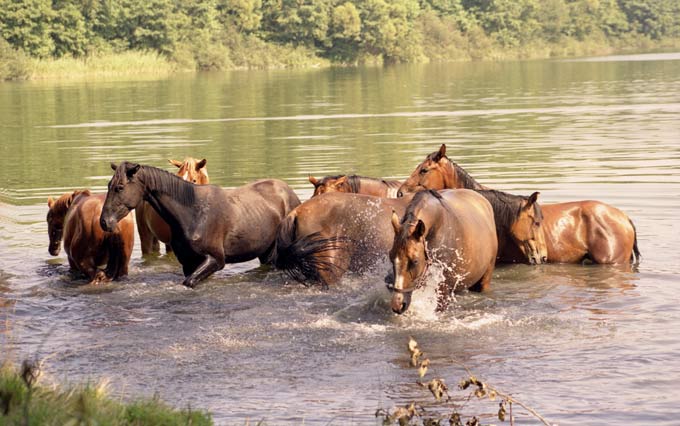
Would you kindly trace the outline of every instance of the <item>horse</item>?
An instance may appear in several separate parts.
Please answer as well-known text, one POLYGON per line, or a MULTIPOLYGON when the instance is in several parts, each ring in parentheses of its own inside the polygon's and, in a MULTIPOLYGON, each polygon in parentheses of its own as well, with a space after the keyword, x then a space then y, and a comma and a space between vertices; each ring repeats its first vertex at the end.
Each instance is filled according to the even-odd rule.
POLYGON ((353 193, 390 198, 397 198, 397 191, 401 185, 401 182, 396 180, 389 180, 353 175, 345 175, 327 176, 319 180, 309 174, 309 181, 314 187, 313 197, 328 192, 336 192, 353 193))
POLYGON ((166 171, 157 168, 124 161, 119 165, 111 164, 114 174, 108 184, 108 190, 100 218, 101 228, 108 231, 115 229, 119 221, 144 201, 149 202, 152 207, 170 227, 172 235, 171 247, 183 269, 185 286, 192 288, 199 282, 224 267, 226 263, 237 263, 259 258, 261 263, 267 263, 273 248, 278 226, 287 213, 300 204, 298 197, 285 182, 275 179, 264 179, 232 189, 226 189, 213 185, 196 185, 166 171))
POLYGON ((543 228, 543 216, 542 209, 537 201, 539 192, 535 192, 528 196, 515 195, 495 190, 477 190, 476 192, 483 196, 491 204, 494 215, 498 245, 497 263, 522 263, 539 264, 548 262, 548 251, 543 228))
MULTIPOLYGON (((542 227, 544 231, 548 263, 576 263, 591 262, 599 264, 621 264, 639 261, 640 253, 637 243, 637 232, 632 220, 620 210, 603 202, 590 200, 551 204, 541 204, 543 218, 542 227)), ((478 190, 486 188, 480 184, 461 167, 445 156, 446 148, 443 144, 439 150, 427 156, 424 162, 420 163, 398 191, 401 195, 420 189, 431 189, 438 190, 450 188, 464 188, 478 190)))
MULTIPOLYGON (((143 202, 135 211, 138 232, 140 239, 142 255, 145 255, 160 252, 159 240, 165 244, 166 253, 173 252, 170 243, 172 237, 169 225, 161 218, 147 202, 143 202)), ((199 161, 191 157, 187 157, 182 162, 169 159, 168 162, 179 168, 177 175, 181 177, 185 180, 197 184, 209 184, 209 179, 206 166, 207 160, 203 159, 199 161)))
POLYGON ((394 234, 393 244, 388 254, 393 266, 394 284, 388 288, 393 292, 391 307, 396 314, 403 314, 410 305, 413 291, 424 285, 429 265, 436 262, 445 266, 443 271, 444 279, 439 284, 437 290, 439 297, 437 304, 437 311, 443 311, 447 306, 452 293, 466 288, 477 291, 485 291, 490 284, 496 261, 498 245, 492 207, 486 199, 474 191, 462 189, 437 192, 432 190, 420 191, 414 196, 401 220, 396 212, 392 214, 391 220, 394 234))
POLYGON ((80 271, 90 279, 90 284, 95 284, 116 279, 127 274, 129 261, 134 243, 134 222, 132 216, 128 214, 121 219, 119 227, 113 232, 105 232, 99 225, 99 217, 104 204, 105 194, 92 195, 89 190, 78 190, 71 193, 64 194, 56 200, 48 197, 48 207, 47 220, 49 240, 49 253, 54 256, 59 255, 62 239, 71 270, 80 271), (97 268, 105 263, 107 268, 101 270, 97 268))
POLYGON ((361 272, 375 265, 382 259, 387 260, 387 254, 392 244, 393 236, 390 220, 392 210, 403 213, 411 197, 393 199, 359 194, 332 192, 313 197, 290 212, 282 222, 277 236, 274 263, 276 267, 283 270, 292 278, 303 283, 319 281, 324 289, 336 284, 346 271, 361 272))

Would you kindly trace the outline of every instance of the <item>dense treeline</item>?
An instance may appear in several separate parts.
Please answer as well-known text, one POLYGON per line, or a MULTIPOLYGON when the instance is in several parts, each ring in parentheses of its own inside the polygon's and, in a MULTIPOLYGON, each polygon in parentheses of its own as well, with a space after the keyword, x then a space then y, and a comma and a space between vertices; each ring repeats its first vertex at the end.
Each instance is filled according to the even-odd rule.
POLYGON ((274 65, 291 65, 308 58, 320 58, 337 63, 355 63, 370 59, 392 62, 489 57, 489 52, 513 52, 571 41, 654 40, 680 37, 680 1, 676 0, 0 0, 0 59, 26 56, 34 58, 88 57, 94 54, 113 53, 131 50, 147 50, 159 53, 185 68, 220 69, 238 66, 263 67, 274 65))

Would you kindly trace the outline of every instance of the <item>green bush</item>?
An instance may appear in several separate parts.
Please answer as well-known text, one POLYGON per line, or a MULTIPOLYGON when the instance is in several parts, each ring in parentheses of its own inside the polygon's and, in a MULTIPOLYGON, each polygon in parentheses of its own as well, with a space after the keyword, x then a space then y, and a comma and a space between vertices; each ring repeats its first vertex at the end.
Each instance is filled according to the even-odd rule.
POLYGON ((4 39, 0 37, 0 81, 7 80, 19 80, 28 78, 29 74, 29 70, 26 56, 20 51, 16 50, 4 39))

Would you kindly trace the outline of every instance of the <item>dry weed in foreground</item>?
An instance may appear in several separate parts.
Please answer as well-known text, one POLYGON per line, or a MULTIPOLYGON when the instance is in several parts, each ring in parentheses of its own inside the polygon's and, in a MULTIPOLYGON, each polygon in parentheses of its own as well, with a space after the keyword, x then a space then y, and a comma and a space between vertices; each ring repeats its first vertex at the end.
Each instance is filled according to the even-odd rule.
MULTIPOLYGON (((440 426, 447 424, 451 426, 480 426, 480 420, 475 415, 464 423, 455 406, 449 415, 428 414, 424 408, 413 403, 403 407, 396 407, 392 412, 382 409, 376 411, 376 417, 382 417, 384 426, 396 424, 403 426, 411 425, 440 426)), ((499 422, 509 420, 511 425, 514 425, 514 418, 512 414, 512 405, 517 404, 523 408, 546 426, 553 426, 546 419, 530 407, 511 396, 476 378, 464 364, 454 361, 466 370, 467 375, 461 379, 457 388, 462 391, 469 390, 468 400, 473 396, 479 399, 499 400, 499 408, 497 414, 499 422)), ((410 365, 417 368, 420 379, 427 374, 430 363, 414 338, 409 337, 408 350, 410 354, 410 365)), ((451 400, 446 383, 440 378, 433 378, 427 382, 417 381, 418 385, 429 390, 437 403, 446 403, 451 400)))

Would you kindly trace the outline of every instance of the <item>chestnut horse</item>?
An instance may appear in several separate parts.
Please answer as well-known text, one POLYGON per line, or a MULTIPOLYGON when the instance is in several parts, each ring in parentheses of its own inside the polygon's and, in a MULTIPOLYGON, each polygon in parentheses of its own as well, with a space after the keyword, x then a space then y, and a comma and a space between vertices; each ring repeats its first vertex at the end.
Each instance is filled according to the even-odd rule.
POLYGON ((56 200, 48 197, 48 207, 47 220, 49 239, 49 253, 54 256, 58 256, 63 236, 64 248, 67 254, 70 268, 83 273, 91 280, 89 284, 95 284, 116 279, 127 274, 129 261, 133 247, 134 237, 134 223, 132 215, 127 215, 121 220, 120 225, 115 232, 104 232, 99 225, 99 218, 106 194, 92 195, 88 189, 65 194, 56 200), (98 267, 107 264, 105 270, 99 270, 98 267))
MULTIPOLYGON (((640 254, 637 244, 637 238, 635 226, 625 213, 614 207, 598 201, 578 201, 563 203, 541 205, 543 216, 542 227, 544 231, 547 250, 547 261, 553 263, 580 263, 586 261, 602 264, 622 264, 639 260, 640 254)), ((442 145, 438 151, 427 156, 424 162, 419 164, 400 189, 401 194, 424 188, 437 190, 448 188, 465 188, 478 190, 483 187, 462 168, 448 159, 445 154, 446 146, 442 145)))
POLYGON ((144 201, 148 202, 171 228, 172 238, 170 242, 172 249, 181 265, 185 276, 184 285, 193 288, 200 281, 224 267, 226 263, 242 262, 257 258, 264 263, 269 260, 279 224, 289 211, 300 203, 298 197, 285 182, 274 179, 261 180, 229 190, 213 185, 195 185, 161 169, 123 161, 119 166, 111 164, 115 172, 108 185, 108 191, 100 219, 101 228, 108 231, 115 229, 119 221, 144 201))
POLYGON ((324 288, 337 283, 346 271, 361 272, 378 263, 380 259, 387 260, 387 253, 392 244, 393 232, 390 223, 391 211, 403 213, 411 196, 398 199, 392 199, 359 194, 327 193, 308 200, 289 213, 282 223, 277 237, 274 261, 276 267, 282 269, 295 280, 305 283, 309 281, 321 283, 324 288))
MULTIPOLYGON (((154 210, 147 202, 143 202, 135 211, 138 232, 140 239, 142 255, 160 252, 159 240, 165 244, 166 253, 173 252, 170 245, 171 235, 170 227, 154 210)), ((183 162, 175 160, 168 160, 169 163, 179 168, 177 175, 187 181, 197 184, 209 184, 209 179, 206 166, 207 160, 203 159, 199 161, 191 157, 186 157, 183 162)))
POLYGON ((394 237, 389 256, 393 265, 394 277, 394 285, 389 289, 393 291, 391 306, 394 313, 401 314, 407 310, 410 304, 413 291, 423 285, 429 265, 436 262, 444 266, 443 270, 444 280, 439 283, 437 290, 438 297, 437 312, 445 309, 453 292, 467 288, 479 291, 487 289, 490 284, 496 260, 498 246, 496 236, 493 211, 489 201, 474 191, 461 189, 437 192, 430 190, 418 192, 413 198, 401 220, 397 214, 393 212, 392 219, 394 237))
POLYGON ((386 180, 368 177, 364 177, 355 175, 347 175, 327 176, 319 180, 310 175, 308 180, 315 186, 313 197, 328 192, 336 192, 353 193, 390 198, 397 198, 397 191, 401 185, 401 181, 391 180, 386 180))

